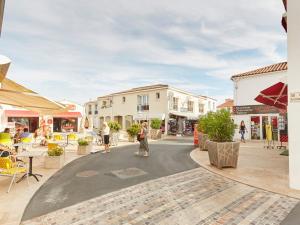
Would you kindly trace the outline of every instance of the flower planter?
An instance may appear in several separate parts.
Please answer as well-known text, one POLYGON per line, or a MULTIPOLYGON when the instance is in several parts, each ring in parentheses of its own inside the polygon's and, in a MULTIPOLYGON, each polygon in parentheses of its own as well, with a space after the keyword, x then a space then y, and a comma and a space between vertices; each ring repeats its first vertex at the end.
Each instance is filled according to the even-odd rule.
POLYGON ((150 138, 154 140, 161 139, 161 130, 159 129, 151 129, 150 132, 150 138))
POLYGON ((119 132, 112 132, 111 135, 111 145, 116 146, 118 145, 119 139, 119 132))
POLYGON ((88 145, 78 145, 77 152, 78 155, 86 155, 90 153, 92 149, 92 145, 91 143, 88 145))
POLYGON ((64 157, 63 155, 57 156, 47 156, 49 155, 45 156, 44 163, 44 167, 48 169, 59 169, 63 167, 64 165, 64 157))
POLYGON ((199 132, 198 137, 199 147, 200 151, 207 151, 207 146, 206 142, 209 140, 208 135, 201 132, 199 132))
POLYGON ((231 167, 236 168, 237 166, 239 151, 240 142, 219 142, 207 141, 206 143, 207 145, 210 163, 215 166, 219 169, 221 169, 224 167, 231 167))
POLYGON ((128 139, 128 141, 131 142, 135 142, 136 138, 136 136, 130 136, 129 134, 128 139))

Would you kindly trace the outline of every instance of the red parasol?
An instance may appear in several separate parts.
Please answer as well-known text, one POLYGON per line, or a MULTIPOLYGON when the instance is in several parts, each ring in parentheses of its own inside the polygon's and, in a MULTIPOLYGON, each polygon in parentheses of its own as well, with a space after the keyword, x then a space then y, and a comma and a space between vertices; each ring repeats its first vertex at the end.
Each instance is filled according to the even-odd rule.
POLYGON ((268 105, 273 106, 277 108, 286 110, 287 108, 288 97, 287 94, 287 84, 283 83, 284 82, 280 82, 260 92, 260 94, 254 99, 257 101, 266 105, 268 105))

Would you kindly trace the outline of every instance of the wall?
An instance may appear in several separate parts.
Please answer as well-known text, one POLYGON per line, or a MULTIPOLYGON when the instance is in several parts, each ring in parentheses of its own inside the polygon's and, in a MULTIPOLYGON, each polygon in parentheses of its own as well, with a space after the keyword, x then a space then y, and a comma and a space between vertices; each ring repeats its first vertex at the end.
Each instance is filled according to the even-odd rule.
POLYGON ((260 92, 261 91, 265 89, 274 84, 286 79, 287 75, 287 71, 282 71, 280 72, 270 73, 263 75, 253 77, 243 78, 239 80, 235 81, 236 82, 234 86, 234 103, 236 106, 247 105, 256 105, 261 104, 254 100, 260 92))
MULTIPOLYGON (((300 1, 295 0, 288 2, 288 84, 288 88, 289 94, 295 92, 300 92, 300 73, 299 75, 300 67, 300 27, 299 13, 300 11, 300 1)), ((296 189, 300 189, 300 151, 299 132, 300 119, 299 115, 300 111, 300 102, 293 102, 289 101, 288 110, 289 141, 289 165, 290 187, 296 189)))

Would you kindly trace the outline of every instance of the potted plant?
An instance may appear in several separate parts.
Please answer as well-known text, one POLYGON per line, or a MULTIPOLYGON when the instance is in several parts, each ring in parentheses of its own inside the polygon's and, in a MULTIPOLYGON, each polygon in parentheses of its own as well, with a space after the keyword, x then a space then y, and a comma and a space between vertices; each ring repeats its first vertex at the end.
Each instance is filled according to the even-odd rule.
POLYGON ((80 138, 79 140, 78 138, 78 143, 77 154, 80 155, 85 155, 90 153, 91 151, 92 145, 90 141, 85 139, 86 138, 80 138))
POLYGON ((129 142, 134 142, 138 133, 140 132, 140 125, 138 124, 132 124, 130 128, 127 129, 128 136, 129 138, 129 142))
POLYGON ((118 145, 119 135, 119 130, 121 129, 121 125, 117 122, 115 121, 112 121, 108 122, 108 125, 110 129, 111 135, 111 141, 112 145, 118 145))
POLYGON ((151 128, 150 133, 150 138, 156 140, 156 139, 160 139, 161 137, 161 130, 160 130, 162 122, 160 119, 156 118, 154 119, 152 119, 150 125, 151 128))
POLYGON ((207 113, 208 114, 200 119, 204 132, 208 134, 209 139, 206 143, 207 145, 210 163, 220 169, 224 167, 232 167, 236 168, 238 160, 240 142, 234 142, 233 139, 235 129, 235 125, 230 116, 230 112, 226 110, 219 110, 221 111, 207 113))
POLYGON ((63 155, 64 151, 62 147, 58 146, 48 149, 47 154, 45 157, 44 163, 44 167, 48 169, 58 169, 62 167, 63 167, 64 163, 64 157, 63 155))
POLYGON ((206 143, 209 138, 207 133, 204 131, 207 126, 207 124, 208 118, 210 114, 207 114, 207 116, 203 117, 200 118, 198 124, 197 128, 198 132, 198 139, 199 147, 200 151, 207 151, 207 147, 206 143))

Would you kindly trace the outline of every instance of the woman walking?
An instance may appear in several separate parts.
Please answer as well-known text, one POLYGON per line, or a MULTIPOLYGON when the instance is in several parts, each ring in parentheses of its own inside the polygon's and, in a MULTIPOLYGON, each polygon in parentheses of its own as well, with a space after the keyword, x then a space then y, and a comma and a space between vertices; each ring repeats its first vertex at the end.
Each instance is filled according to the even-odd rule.
POLYGON ((244 122, 242 119, 240 126, 240 131, 239 131, 241 135, 241 142, 244 142, 245 144, 245 140, 244 136, 246 131, 246 127, 244 122))
POLYGON ((147 123, 145 122, 143 123, 142 124, 141 129, 139 134, 140 136, 140 141, 139 152, 135 153, 139 155, 139 153, 144 152, 144 156, 147 157, 149 156, 149 149, 147 137, 148 132, 147 127, 147 123))
POLYGON ((109 145, 109 139, 110 129, 107 123, 108 122, 104 122, 103 124, 104 126, 103 130, 104 140, 104 144, 105 148, 103 152, 101 153, 108 153, 110 152, 109 145))

